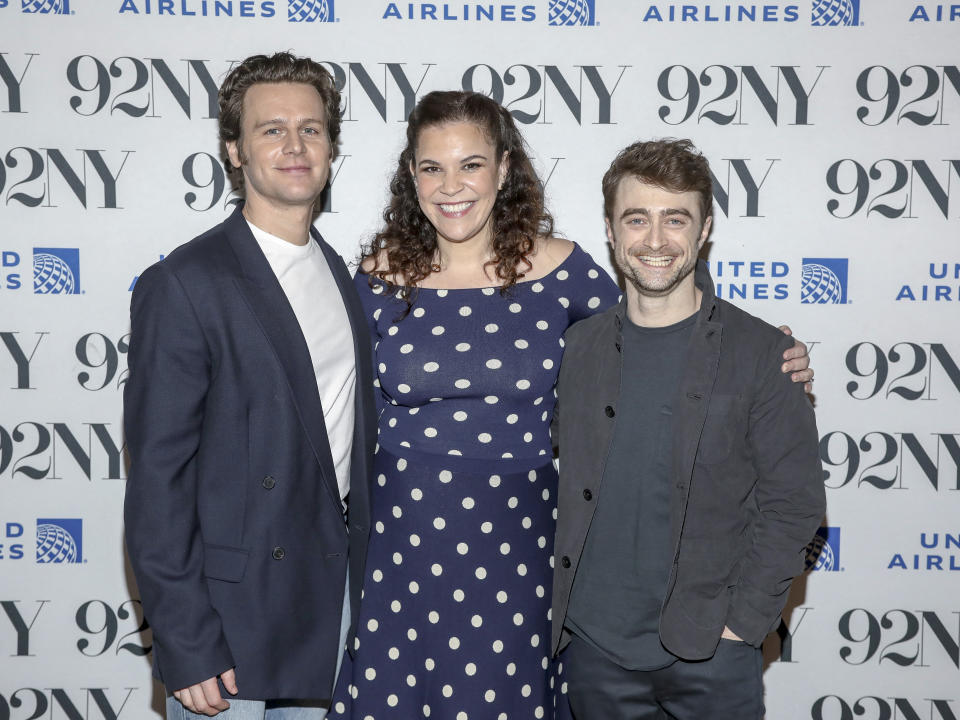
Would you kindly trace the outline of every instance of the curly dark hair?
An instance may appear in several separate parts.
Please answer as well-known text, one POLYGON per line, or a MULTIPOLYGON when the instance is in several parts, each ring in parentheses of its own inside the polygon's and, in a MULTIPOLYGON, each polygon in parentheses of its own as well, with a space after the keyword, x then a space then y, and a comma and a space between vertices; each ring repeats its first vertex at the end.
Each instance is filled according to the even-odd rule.
MULTIPOLYGON (((325 111, 325 125, 331 148, 335 152, 341 124, 340 95, 332 75, 321 65, 307 57, 297 57, 288 52, 277 52, 271 56, 261 55, 250 56, 230 71, 220 87, 218 96, 219 114, 219 135, 223 142, 240 141, 243 103, 246 92, 253 84, 268 83, 302 83, 312 85, 320 95, 325 111)), ((235 170, 228 158, 226 162, 228 170, 235 170)))
POLYGON ((493 259, 485 264, 495 266, 496 277, 502 281, 501 292, 505 292, 533 266, 527 257, 533 250, 537 236, 550 236, 553 232, 553 218, 545 208, 542 185, 532 166, 524 141, 509 112, 495 101, 479 93, 459 91, 434 91, 421 98, 408 118, 406 147, 400 154, 396 171, 390 183, 391 198, 383 213, 384 226, 363 250, 363 260, 387 257, 386 267, 379 263, 370 274, 383 282, 390 294, 401 292, 411 306, 417 284, 432 272, 431 267, 437 247, 437 232, 420 208, 411 169, 421 132, 426 128, 456 122, 469 122, 478 127, 495 147, 498 161, 506 152, 508 168, 503 185, 497 195, 492 214, 493 241, 492 245, 493 259))

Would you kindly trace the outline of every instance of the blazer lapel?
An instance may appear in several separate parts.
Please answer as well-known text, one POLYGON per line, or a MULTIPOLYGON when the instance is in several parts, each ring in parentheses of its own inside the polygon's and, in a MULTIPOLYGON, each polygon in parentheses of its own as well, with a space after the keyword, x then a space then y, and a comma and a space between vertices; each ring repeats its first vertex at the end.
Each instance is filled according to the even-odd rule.
POLYGON ((226 223, 228 239, 242 269, 242 276, 236 279, 236 283, 274 352, 287 377, 291 399, 298 412, 332 500, 340 507, 341 500, 316 379, 307 344, 295 314, 273 271, 252 234, 239 206, 226 223))

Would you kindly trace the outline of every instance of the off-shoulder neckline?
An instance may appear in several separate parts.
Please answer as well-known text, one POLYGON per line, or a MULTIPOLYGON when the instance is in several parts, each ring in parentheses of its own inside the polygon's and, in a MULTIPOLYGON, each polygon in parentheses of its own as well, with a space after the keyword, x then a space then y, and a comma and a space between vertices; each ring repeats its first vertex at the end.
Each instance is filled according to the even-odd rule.
MULTIPOLYGON (((530 285, 547 280, 561 271, 565 269, 565 267, 577 253, 587 254, 578 243, 572 240, 573 249, 558 265, 545 275, 538 278, 516 282, 510 287, 520 287, 530 285)), ((434 292, 463 292, 492 290, 496 291, 501 289, 503 285, 489 285, 465 288, 443 288, 421 287, 414 288, 419 292, 427 291, 434 292)), ((358 269, 357 276, 371 277, 368 273, 364 273, 358 269)), ((379 278, 374 277, 375 282, 381 285, 386 285, 384 281, 379 278)), ((410 290, 409 286, 399 286, 403 290, 410 290)))

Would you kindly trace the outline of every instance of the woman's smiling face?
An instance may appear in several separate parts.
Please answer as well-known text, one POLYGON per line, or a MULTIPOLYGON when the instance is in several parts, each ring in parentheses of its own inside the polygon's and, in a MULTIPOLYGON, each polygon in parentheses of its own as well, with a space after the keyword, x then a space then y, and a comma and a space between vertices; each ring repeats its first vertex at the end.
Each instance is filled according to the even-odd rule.
POLYGON ((415 156, 410 169, 416 184, 420 208, 436 230, 439 239, 457 243, 479 238, 488 243, 492 242, 492 214, 498 191, 506 174, 507 168, 505 158, 497 158, 495 147, 479 127, 469 122, 456 122, 424 128, 420 133, 415 156))

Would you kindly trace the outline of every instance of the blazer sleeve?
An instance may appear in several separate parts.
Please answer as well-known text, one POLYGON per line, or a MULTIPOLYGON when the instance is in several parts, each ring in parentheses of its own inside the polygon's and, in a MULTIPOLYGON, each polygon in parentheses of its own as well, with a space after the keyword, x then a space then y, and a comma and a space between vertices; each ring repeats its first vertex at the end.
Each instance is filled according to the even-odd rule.
POLYGON ((766 634, 776 627, 793 578, 802 572, 807 545, 815 533, 825 513, 825 498, 814 411, 801 385, 792 383, 789 376, 780 372, 782 352, 794 342, 784 335, 758 370, 759 389, 750 410, 748 440, 757 476, 755 495, 759 514, 751 544, 742 561, 739 581, 734 589, 727 621, 728 627, 749 644, 759 646, 766 634))
POLYGON ((124 424, 130 463, 124 509, 127 548, 141 594, 145 614, 153 630, 155 661, 162 680, 171 692, 205 680, 235 666, 217 613, 211 605, 203 570, 204 554, 198 519, 198 482, 197 460, 206 397, 211 380, 211 357, 198 317, 177 277, 160 262, 143 273, 135 286, 131 307, 131 335, 128 358, 129 374, 124 393, 124 424))

